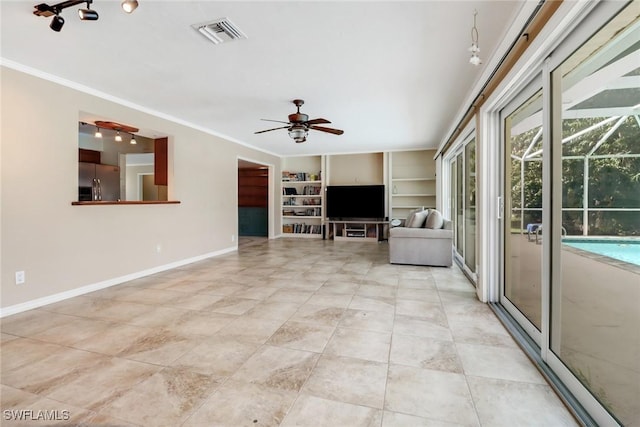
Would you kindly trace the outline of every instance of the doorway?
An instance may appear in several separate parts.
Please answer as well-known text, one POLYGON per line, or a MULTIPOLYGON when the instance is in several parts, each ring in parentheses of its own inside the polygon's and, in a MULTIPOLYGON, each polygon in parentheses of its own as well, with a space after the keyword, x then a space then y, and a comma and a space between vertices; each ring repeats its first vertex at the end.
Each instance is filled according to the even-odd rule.
POLYGON ((270 170, 269 166, 242 159, 238 159, 238 237, 268 237, 269 233, 269 176, 270 170))

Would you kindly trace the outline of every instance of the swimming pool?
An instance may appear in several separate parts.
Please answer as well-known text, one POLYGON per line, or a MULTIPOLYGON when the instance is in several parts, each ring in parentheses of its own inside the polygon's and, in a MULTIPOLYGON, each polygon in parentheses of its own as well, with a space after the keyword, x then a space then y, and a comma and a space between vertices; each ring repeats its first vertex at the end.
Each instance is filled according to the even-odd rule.
POLYGON ((577 239, 565 238, 562 242, 567 245, 578 249, 602 255, 633 264, 640 265, 640 240, 616 239, 577 239))

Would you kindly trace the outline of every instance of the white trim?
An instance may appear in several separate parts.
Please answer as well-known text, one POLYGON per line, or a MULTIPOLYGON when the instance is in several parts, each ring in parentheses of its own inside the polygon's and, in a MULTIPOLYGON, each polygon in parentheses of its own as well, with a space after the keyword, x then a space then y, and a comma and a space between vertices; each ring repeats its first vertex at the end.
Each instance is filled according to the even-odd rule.
POLYGON ((182 266, 207 259, 233 252, 239 250, 237 245, 228 248, 177 261, 148 269, 84 286, 55 294, 29 301, 2 308, 0 308, 0 318, 1 318, 61 301, 113 286, 126 282, 182 266))
POLYGON ((173 116, 135 103, 100 91, 92 88, 45 72, 2 57, 0 57, 0 66, 4 66, 69 88, 136 110, 178 124, 197 130, 216 137, 222 138, 226 140, 279 158, 283 156, 247 143, 222 133, 213 130, 173 116))
POLYGON ((476 149, 477 163, 476 177, 477 181, 477 204, 476 208, 478 229, 478 253, 479 253, 477 293, 479 299, 483 302, 498 302, 500 293, 499 283, 501 274, 500 262, 501 244, 501 214, 498 201, 501 196, 501 144, 493 141, 501 141, 501 131, 499 111, 486 111, 481 107, 480 116, 480 133, 476 149))

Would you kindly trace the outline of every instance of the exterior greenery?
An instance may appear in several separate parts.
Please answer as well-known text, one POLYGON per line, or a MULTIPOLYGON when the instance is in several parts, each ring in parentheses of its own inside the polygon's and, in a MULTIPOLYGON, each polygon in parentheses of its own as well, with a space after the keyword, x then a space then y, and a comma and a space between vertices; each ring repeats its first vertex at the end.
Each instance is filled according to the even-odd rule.
MULTIPOLYGON (((635 116, 629 116, 620 122, 617 118, 578 136, 574 135, 605 121, 606 117, 594 118, 564 119, 563 125, 562 199, 563 215, 563 225, 569 235, 583 235, 584 225, 583 208, 588 207, 588 235, 640 236, 640 119, 635 116), (585 192, 585 172, 587 188, 585 192)), ((541 223, 542 193, 542 163, 541 140, 527 151, 527 149, 541 128, 537 127, 514 137, 512 142, 511 181, 513 195, 523 194, 524 207, 522 224, 541 223), (521 162, 525 168, 521 172, 521 162), (528 157, 522 158, 526 151, 528 157)), ((512 199, 512 226, 520 223, 521 200, 512 199)))

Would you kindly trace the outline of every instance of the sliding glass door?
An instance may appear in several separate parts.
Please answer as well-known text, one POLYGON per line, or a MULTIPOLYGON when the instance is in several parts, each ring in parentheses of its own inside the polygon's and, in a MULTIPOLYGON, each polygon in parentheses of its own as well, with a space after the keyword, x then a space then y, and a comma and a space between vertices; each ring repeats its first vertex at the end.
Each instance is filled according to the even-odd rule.
POLYGON ((600 1, 586 14, 577 30, 555 49, 536 77, 500 111, 502 158, 501 276, 500 302, 515 321, 538 346, 539 356, 572 394, 597 425, 640 425, 640 28, 640 1, 625 3, 600 1))
POLYGON ((456 258, 471 278, 475 280, 476 268, 476 141, 472 133, 467 138, 449 161, 450 175, 450 203, 449 210, 454 226, 454 247, 456 254, 456 258))
POLYGON ((542 259, 543 247, 546 243, 543 237, 542 210, 542 133, 542 100, 541 79, 536 79, 530 88, 503 110, 501 115, 504 136, 503 167, 504 186, 502 191, 504 205, 502 246, 503 250, 503 279, 501 289, 501 302, 529 333, 536 342, 540 343, 541 319, 542 259))
POLYGON ((476 272, 476 143, 474 137, 464 146, 464 249, 464 261, 467 268, 474 273, 476 272))
POLYGON ((553 128, 554 149, 551 161, 553 170, 552 195, 561 198, 562 204, 554 204, 549 236, 552 240, 551 322, 550 343, 551 356, 562 368, 566 368, 595 399, 623 425, 640 425, 640 117, 640 6, 636 2, 625 9, 553 70, 551 76, 554 111, 558 111, 558 125, 553 128))

